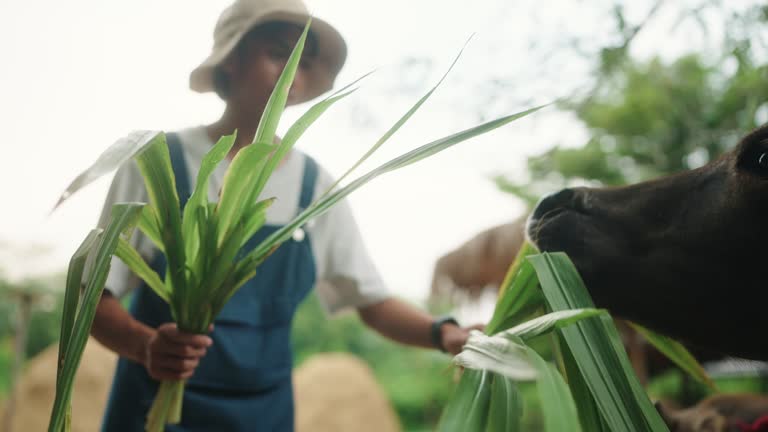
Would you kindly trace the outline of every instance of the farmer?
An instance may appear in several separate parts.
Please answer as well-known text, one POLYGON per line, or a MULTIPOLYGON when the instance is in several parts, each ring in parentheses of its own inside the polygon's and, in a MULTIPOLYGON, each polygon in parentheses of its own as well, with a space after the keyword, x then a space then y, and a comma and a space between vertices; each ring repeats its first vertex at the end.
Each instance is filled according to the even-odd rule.
MULTIPOLYGON (((294 419, 291 374, 290 326, 295 309, 314 287, 328 313, 354 307, 363 321, 381 334, 401 343, 458 353, 469 333, 450 319, 436 319, 389 295, 368 255, 348 205, 344 201, 299 231, 262 264, 255 277, 240 289, 222 311, 208 336, 180 332, 172 321, 168 306, 115 258, 91 331, 99 341, 120 356, 103 426, 105 432, 141 431, 160 380, 187 379, 181 424, 166 429, 172 431, 292 431, 294 419), (130 312, 122 307, 119 298, 133 290, 130 312)), ((182 206, 191 191, 203 156, 221 136, 237 131, 237 140, 225 163, 252 141, 267 100, 309 16, 301 0, 238 0, 220 16, 214 31, 213 53, 190 75, 190 88, 199 92, 215 92, 227 103, 221 118, 212 124, 186 129, 167 137, 182 206)), ((248 250, 295 216, 334 181, 308 156, 295 150, 288 155, 267 183, 262 196, 279 198, 268 211, 265 225, 246 246, 248 250)), ((346 44, 333 26, 314 18, 304 54, 288 98, 288 105, 309 101, 329 90, 346 57, 346 44)), ((112 203, 148 200, 137 166, 131 163, 118 171, 109 191, 100 225, 105 226, 112 203)), ((164 271, 163 257, 138 232, 131 242, 160 271, 164 271)), ((211 177, 209 195, 214 201, 221 188, 226 166, 220 166, 211 177)))

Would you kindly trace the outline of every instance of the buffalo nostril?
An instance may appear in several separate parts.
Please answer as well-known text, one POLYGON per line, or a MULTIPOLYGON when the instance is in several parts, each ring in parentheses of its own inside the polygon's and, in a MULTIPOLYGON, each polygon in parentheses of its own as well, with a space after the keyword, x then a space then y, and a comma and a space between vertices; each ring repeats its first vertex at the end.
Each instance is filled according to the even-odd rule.
POLYGON ((572 204, 576 193, 573 189, 567 188, 554 193, 544 196, 539 202, 535 208, 532 215, 532 219, 539 219, 556 209, 568 206, 572 204))

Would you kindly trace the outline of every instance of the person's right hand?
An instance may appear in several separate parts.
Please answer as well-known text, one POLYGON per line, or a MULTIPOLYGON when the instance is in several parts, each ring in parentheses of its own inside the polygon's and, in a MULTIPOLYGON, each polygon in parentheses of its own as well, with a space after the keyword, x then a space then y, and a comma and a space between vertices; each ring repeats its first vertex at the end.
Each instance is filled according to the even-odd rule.
POLYGON ((148 339, 145 351, 144 365, 151 377, 157 380, 179 380, 186 379, 192 376, 201 359, 212 344, 212 339, 208 336, 180 331, 175 323, 166 323, 158 327, 153 335, 148 339))

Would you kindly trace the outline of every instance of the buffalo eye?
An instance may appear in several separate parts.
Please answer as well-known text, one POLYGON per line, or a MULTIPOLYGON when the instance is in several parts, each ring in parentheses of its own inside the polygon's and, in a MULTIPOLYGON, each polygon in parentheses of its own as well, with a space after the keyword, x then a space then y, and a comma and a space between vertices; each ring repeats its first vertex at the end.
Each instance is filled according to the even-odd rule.
POLYGON ((758 158, 758 166, 762 169, 768 170, 768 152, 761 152, 758 158))

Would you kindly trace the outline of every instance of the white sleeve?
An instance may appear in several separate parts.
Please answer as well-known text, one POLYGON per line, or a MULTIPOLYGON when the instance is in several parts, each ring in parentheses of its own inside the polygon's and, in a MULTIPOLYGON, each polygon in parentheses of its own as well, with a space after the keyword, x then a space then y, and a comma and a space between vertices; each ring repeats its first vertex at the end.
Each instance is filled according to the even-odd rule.
MULTIPOLYGON (((346 200, 342 200, 326 213, 308 225, 307 229, 310 234, 317 268, 317 280, 316 291, 320 300, 327 312, 334 314, 347 308, 364 306, 379 302, 390 297, 381 277, 367 251, 351 209, 346 200)), ((324 187, 318 190, 325 191, 324 187)))
MULTIPOLYGON (((131 161, 118 170, 113 179, 104 204, 98 225, 102 229, 106 227, 111 217, 111 211, 112 205, 122 202, 147 202, 148 198, 140 172, 135 162, 131 161)), ((113 256, 105 287, 109 291, 116 297, 122 297, 138 284, 140 280, 130 270, 118 257, 113 256)), ((140 231, 136 230, 131 238, 130 243, 146 260, 150 260, 154 253, 153 245, 140 231)))

